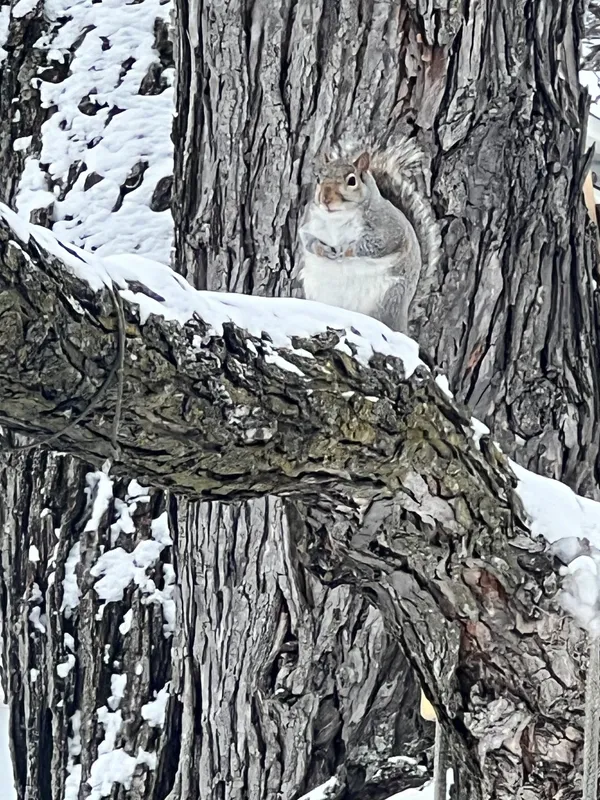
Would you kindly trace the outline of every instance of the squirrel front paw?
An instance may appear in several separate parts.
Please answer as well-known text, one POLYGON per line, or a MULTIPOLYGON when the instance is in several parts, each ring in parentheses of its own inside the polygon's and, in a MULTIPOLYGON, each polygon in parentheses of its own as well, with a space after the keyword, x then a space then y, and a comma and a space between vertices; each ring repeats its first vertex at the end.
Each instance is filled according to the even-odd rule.
POLYGON ((309 237, 304 237, 304 243, 307 250, 317 256, 322 258, 326 258, 330 260, 339 260, 345 257, 353 257, 355 254, 353 245, 346 248, 336 247, 328 245, 315 237, 311 236, 309 237))
POLYGON ((325 244, 317 240, 316 239, 313 252, 318 256, 332 260, 336 260, 342 257, 343 254, 341 250, 325 244))
POLYGON ((351 258, 355 256, 354 248, 351 246, 344 249, 342 248, 336 248, 324 244, 319 241, 316 246, 315 253, 318 256, 327 258, 331 260, 340 260, 344 258, 351 258))

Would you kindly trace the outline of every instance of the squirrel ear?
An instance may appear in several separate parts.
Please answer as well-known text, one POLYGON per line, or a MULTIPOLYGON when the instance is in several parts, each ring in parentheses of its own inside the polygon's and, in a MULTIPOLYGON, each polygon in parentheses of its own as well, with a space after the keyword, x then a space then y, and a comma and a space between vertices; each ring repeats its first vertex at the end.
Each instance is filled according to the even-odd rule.
POLYGON ((354 161, 354 165, 359 173, 362 173, 368 170, 370 165, 370 156, 368 152, 364 152, 354 161))
POLYGON ((332 159, 328 152, 322 152, 320 156, 320 161, 323 166, 324 166, 330 163, 332 159))

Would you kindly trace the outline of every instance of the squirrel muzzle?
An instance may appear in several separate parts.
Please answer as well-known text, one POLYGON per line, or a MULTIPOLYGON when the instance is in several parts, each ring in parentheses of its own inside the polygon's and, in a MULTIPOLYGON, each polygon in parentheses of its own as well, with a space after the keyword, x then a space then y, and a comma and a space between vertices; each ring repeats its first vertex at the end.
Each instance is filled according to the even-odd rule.
POLYGON ((320 206, 324 206, 329 211, 333 211, 341 209, 344 203, 344 200, 336 183, 327 181, 325 181, 317 186, 316 199, 320 206))

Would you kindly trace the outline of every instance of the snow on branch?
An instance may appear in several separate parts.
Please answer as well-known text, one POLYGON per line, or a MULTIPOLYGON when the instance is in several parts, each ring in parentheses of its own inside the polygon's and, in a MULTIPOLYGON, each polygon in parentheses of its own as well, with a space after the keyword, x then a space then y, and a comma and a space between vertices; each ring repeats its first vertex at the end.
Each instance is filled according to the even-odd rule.
POLYGON ((449 440, 455 437, 483 464, 484 456, 471 445, 469 418, 458 410, 419 361, 416 343, 369 318, 297 299, 272 299, 196 291, 168 267, 136 256, 99 258, 58 242, 48 231, 28 225, 5 208, 0 223, 0 309, 4 332, 0 348, 0 421, 4 427, 41 439, 65 430, 57 445, 101 464, 111 455, 109 432, 116 402, 116 380, 82 424, 69 427, 69 420, 82 412, 102 388, 117 354, 118 320, 110 293, 102 290, 114 282, 125 304, 126 340, 122 417, 118 438, 123 468, 157 484, 208 497, 237 498, 267 493, 320 492, 342 487, 357 489, 364 497, 393 493, 404 477, 399 452, 418 453, 423 438, 449 440))
POLYGON ((112 454, 111 435, 118 381, 106 384, 118 352, 119 327, 115 289, 123 302, 126 340, 122 417, 118 433, 117 471, 194 496, 232 500, 263 494, 294 494, 307 501, 305 541, 293 542, 299 556, 323 579, 357 583, 374 595, 391 632, 396 630, 440 713, 441 725, 455 717, 478 744, 478 754, 492 783, 521 763, 520 739, 525 728, 538 753, 539 769, 527 776, 527 786, 537 797, 545 784, 571 783, 581 752, 581 718, 572 713, 582 695, 581 679, 565 649, 565 636, 576 648, 582 634, 556 610, 559 599, 581 625, 595 631, 599 614, 600 505, 574 495, 567 487, 511 465, 488 436, 419 360, 416 343, 369 318, 297 299, 272 299, 196 291, 168 267, 136 256, 101 258, 59 243, 48 231, 26 224, 6 208, 0 208, 0 425, 39 441, 61 431, 56 445, 101 466, 112 454), (97 403, 78 425, 69 424, 97 398, 97 403), (566 580, 561 584, 553 557, 563 561, 566 580), (550 550, 538 535, 553 543, 550 550))
POLYGON ((61 243, 45 229, 27 224, 4 206, 0 208, 0 312, 4 332, 0 344, 0 423, 6 428, 41 440, 64 431, 56 445, 101 465, 111 456, 110 430, 116 402, 117 380, 113 381, 97 406, 76 426, 68 423, 83 412, 104 386, 117 354, 118 320, 108 286, 116 286, 125 305, 126 329, 123 411, 118 433, 120 469, 157 485, 208 498, 238 499, 267 493, 342 496, 360 504, 375 498, 393 497, 406 508, 418 507, 422 516, 449 533, 458 534, 466 524, 457 511, 459 501, 469 506, 469 524, 491 525, 497 516, 512 536, 525 518, 532 535, 544 537, 567 568, 562 603, 583 627, 599 628, 600 564, 600 504, 578 497, 567 487, 511 464, 488 439, 480 446, 487 429, 454 403, 443 378, 436 381, 420 360, 416 343, 369 317, 302 300, 197 291, 167 266, 131 254, 101 258, 61 243), (514 486, 525 508, 524 516, 514 486))

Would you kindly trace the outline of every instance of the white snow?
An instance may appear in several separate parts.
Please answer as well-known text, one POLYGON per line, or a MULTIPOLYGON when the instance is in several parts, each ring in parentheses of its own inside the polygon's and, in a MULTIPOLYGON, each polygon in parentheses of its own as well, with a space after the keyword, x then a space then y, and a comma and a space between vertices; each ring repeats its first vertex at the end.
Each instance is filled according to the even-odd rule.
POLYGON ((63 582, 63 597, 60 611, 65 614, 65 618, 70 618, 73 610, 78 606, 80 598, 80 591, 77 579, 76 570, 77 565, 80 561, 80 543, 76 542, 71 548, 65 563, 65 576, 63 582))
POLYGON ((81 755, 81 739, 80 735, 81 719, 81 712, 77 709, 70 720, 73 732, 73 736, 68 738, 68 748, 67 777, 65 783, 65 789, 64 800, 78 800, 80 784, 81 784, 81 765, 74 762, 81 755))
POLYGON ((2 5, 0 8, 0 65, 7 55, 7 51, 2 46, 7 43, 10 18, 10 5, 2 5))
POLYGON ((18 0, 18 2, 13 5, 11 13, 13 17, 20 18, 25 16, 36 8, 37 0, 18 0))
POLYGON ((4 705, 4 698, 0 688, 0 797, 3 800, 16 800, 17 795, 14 786, 11 757, 9 747, 9 711, 8 707, 4 705))
POLYGON ((125 613, 123 617, 123 622, 119 626, 119 630, 122 635, 126 635, 130 630, 133 619, 133 609, 129 608, 125 613))
POLYGON ((595 547, 600 548, 600 503, 577 495, 563 483, 537 475, 510 461, 511 468, 519 480, 518 492, 531 518, 531 529, 533 534, 543 536, 547 541, 554 543, 571 536, 589 540, 595 547))
MULTIPOLYGON (((159 59, 153 48, 155 18, 169 19, 172 3, 159 0, 126 3, 121 0, 44 0, 44 16, 50 20, 50 32, 32 46, 47 51, 47 63, 64 62, 65 53, 76 39, 82 39, 65 80, 57 84, 37 79, 45 106, 54 105, 57 110, 43 126, 40 156, 28 155, 16 202, 24 214, 53 204, 56 231, 67 241, 104 253, 127 251, 147 254, 164 261, 169 261, 173 229, 170 211, 152 212, 148 206, 158 180, 173 173, 173 148, 170 136, 174 98, 171 86, 159 95, 138 95, 139 85, 151 62, 159 59), (52 181, 61 183, 77 160, 85 165, 72 191, 60 202, 40 164, 48 164, 52 181), (136 164, 144 160, 149 164, 139 187, 125 196, 120 210, 112 212, 122 182, 136 164), (105 107, 92 116, 84 114, 78 107, 87 94, 105 107), (94 170, 104 179, 84 192, 84 184, 94 170), (135 60, 129 69, 121 66, 131 58, 135 60)), ((0 800, 16 799, 8 746, 8 710, 0 701, 0 800)), ((64 800, 78 800, 82 768, 77 762, 81 747, 79 734, 80 716, 78 711, 72 718, 73 738, 69 740, 69 757, 64 800)), ((61 612, 68 618, 79 603, 80 595, 75 569, 80 560, 80 543, 74 544, 65 565, 61 612)), ((0 63, 5 59, 11 8, 11 3, 0 5, 0 63)), ((127 518, 132 506, 121 509, 114 503, 118 517, 111 529, 111 537, 132 532, 127 518)), ((35 8, 37 0, 16 0, 12 5, 12 16, 24 16, 35 8)), ((148 491, 132 480, 128 494, 142 501, 149 499, 148 491)), ((15 151, 27 152, 33 140, 27 135, 14 142, 15 151)), ((154 754, 140 750, 136 761, 153 768, 154 754)), ((165 628, 170 624, 169 600, 164 597, 165 628)), ((170 564, 164 574, 167 591, 174 572, 170 564)), ((54 572, 49 572, 48 586, 54 581, 54 572)), ((163 73, 168 85, 174 76, 163 73)), ((49 565, 56 563, 56 547, 49 565)))
POLYGON ((114 673, 111 676, 111 695, 108 699, 107 703, 110 709, 114 712, 119 706, 121 701, 124 696, 127 683, 127 673, 120 674, 114 673))
POLYGON ((165 510, 160 516, 152 520, 151 525, 152 538, 164 546, 168 546, 173 544, 168 525, 168 515, 165 510))
POLYGON ((66 661, 61 663, 56 666, 56 672, 58 676, 64 679, 70 672, 74 667, 76 662, 74 654, 68 653, 66 661))
POLYGON ((31 235, 42 246, 63 260, 74 273, 96 291, 113 280, 124 299, 138 305, 142 325, 152 313, 183 324, 198 315, 211 327, 213 335, 221 336, 224 322, 233 322, 259 339, 267 332, 272 342, 264 341, 265 350, 270 354, 273 348, 293 351, 292 337, 307 337, 326 332, 330 328, 345 331, 340 339, 350 354, 352 345, 356 350, 356 357, 362 363, 367 363, 374 352, 401 358, 408 377, 423 363, 418 356, 418 344, 403 334, 392 331, 381 323, 364 315, 296 298, 269 298, 230 293, 198 291, 166 265, 135 255, 100 257, 71 246, 68 253, 48 230, 25 222, 1 203, 0 214, 22 242, 26 243, 31 235), (127 281, 134 281, 148 288, 163 299, 159 300, 127 287, 127 281))
POLYGON ((39 606, 35 606, 37 607, 32 608, 29 615, 29 621, 38 632, 46 634, 46 616, 42 614, 39 606))
MULTIPOLYGON (((266 298, 236 294, 197 291, 167 266, 139 256, 111 256, 104 258, 72 248, 77 255, 69 254, 48 231, 25 223, 5 207, 0 206, 0 213, 23 242, 31 235, 43 246, 63 258, 67 266, 94 289, 99 289, 108 281, 115 281, 124 299, 139 305, 142 325, 152 312, 183 324, 197 314, 210 326, 213 335, 221 335, 224 322, 231 320, 261 340, 264 352, 291 380, 307 379, 280 351, 294 353, 292 337, 308 337, 331 328, 342 331, 341 342, 348 353, 353 345, 358 361, 367 363, 374 352, 401 358, 408 376, 421 364, 417 343, 368 317, 296 298, 266 298), (127 287, 128 279, 149 288, 157 298, 127 287)), ((544 536, 556 548, 560 540, 585 539, 600 549, 600 504, 577 496, 563 484, 534 475, 513 464, 519 483, 519 492, 531 521, 532 534, 544 536)), ((165 521, 153 527, 153 539, 139 542, 132 554, 118 547, 101 555, 91 573, 99 579, 94 586, 98 595, 107 602, 121 600, 127 587, 133 580, 147 596, 146 602, 158 601, 164 606, 168 630, 172 631, 175 620, 171 583, 161 593, 146 572, 158 559, 163 548, 171 543, 165 521)), ((580 566, 566 577, 562 603, 586 629, 600 633, 600 611, 597 600, 590 591, 590 575, 580 566)), ((99 523, 112 497, 112 482, 103 472, 88 475, 89 491, 96 490, 93 513, 87 529, 99 523)), ((481 422, 471 420, 472 435, 476 445, 489 431, 481 422)), ((442 375, 435 382, 450 397, 449 385, 442 375)), ((126 516, 123 530, 129 529, 126 516)))
POLYGON ((16 152, 27 150, 30 145, 32 141, 32 136, 23 137, 17 138, 13 141, 13 150, 16 152))
POLYGON ((98 530, 102 520, 108 509, 113 496, 113 482, 106 474, 101 471, 86 473, 86 482, 87 486, 85 492, 89 500, 93 498, 92 512, 85 528, 85 532, 92 532, 98 530))
POLYGON ((301 797, 300 800, 329 800, 334 794, 339 784, 338 780, 334 776, 328 780, 328 781, 311 791, 301 797))
MULTIPOLYGON (((434 800, 433 782, 429 781, 421 787, 407 790, 396 794, 388 798, 388 800, 434 800)), ((452 769, 447 770, 446 789, 446 797, 450 798, 450 791, 453 784, 453 773, 452 769)))
MULTIPOLYGON (((429 781, 419 788, 409 789, 393 795, 387 800, 434 800, 433 782, 429 781)), ((304 795, 298 800, 328 800, 334 796, 339 784, 336 778, 332 777, 328 781, 304 795)), ((450 790, 453 784, 453 772, 450 768, 447 772, 447 781, 446 785, 447 791, 446 797, 450 798, 450 790)))
MULTIPOLYGON (((102 553, 89 572, 98 579, 94 585, 95 592, 105 603, 122 601, 125 591, 132 581, 139 588, 143 595, 142 602, 146 604, 155 602, 161 605, 164 619, 163 629, 166 636, 173 633, 175 624, 174 571, 172 565, 167 563, 161 563, 164 585, 164 589, 158 589, 153 579, 147 574, 147 570, 158 563, 163 550, 173 543, 168 528, 168 514, 164 512, 150 523, 152 538, 139 541, 133 551, 129 552, 120 546, 102 553)), ((126 633, 131 625, 132 617, 126 617, 120 627, 121 633, 126 633)), ((99 611, 99 616, 103 614, 104 604, 99 611)))
POLYGON ((111 546, 115 545, 121 533, 132 534, 135 532, 135 525, 132 518, 131 513, 138 507, 136 502, 129 503, 125 502, 119 498, 114 498, 114 507, 117 518, 110 526, 111 538, 111 546))
POLYGON ((88 800, 97 800, 110 794, 115 783, 123 785, 125 789, 129 789, 137 764, 144 765, 153 770, 156 765, 156 755, 140 749, 135 757, 129 754, 122 748, 116 746, 117 739, 120 733, 122 722, 122 714, 121 710, 111 711, 104 705, 97 712, 97 716, 104 729, 104 738, 98 747, 98 756, 91 766, 90 777, 88 783, 91 788, 88 800))
POLYGON ((600 635, 600 526, 600 503, 577 495, 567 486, 557 481, 534 474, 511 461, 510 465, 519 481, 517 490, 529 517, 532 534, 541 536, 550 543, 552 552, 566 565, 561 571, 563 577, 560 599, 563 608, 574 617, 577 622, 595 636, 600 635))
POLYGON ((169 682, 156 694, 156 696, 154 700, 142 706, 141 711, 142 718, 148 722, 151 727, 163 727, 169 696, 169 682))
POLYGON ((283 357, 276 353, 267 353, 265 356, 265 362, 273 364, 284 370, 294 373, 300 376, 306 375, 297 366, 283 358, 283 357))
MULTIPOLYGON (((137 252, 169 261, 173 222, 169 210, 155 213, 149 206, 157 182, 173 173, 173 147, 170 136, 174 104, 171 71, 162 71, 168 87, 159 94, 139 95, 140 85, 151 64, 159 59, 154 47, 154 19, 168 20, 171 4, 158 0, 145 0, 141 3, 126 3, 121 0, 46 0, 44 10, 50 21, 62 20, 35 43, 35 47, 46 52, 47 64, 61 63, 76 40, 81 40, 70 63, 68 76, 58 83, 37 78, 43 106, 56 109, 42 127, 42 146, 40 156, 27 158, 17 198, 18 211, 28 216, 32 210, 53 205, 54 231, 66 240, 85 248, 106 254, 120 251, 137 252), (73 188, 60 200, 51 190, 52 186, 65 181, 71 168, 79 163, 83 168, 73 188), (120 187, 140 164, 147 166, 139 186, 124 196, 120 208, 114 210, 120 201, 120 187), (94 172, 103 179, 93 185, 88 181, 94 172), (41 165, 47 165, 51 183, 41 165), (90 107, 87 113, 82 102, 90 107)), ((19 0, 12 13, 26 13, 35 0, 19 0)))
POLYGON ((124 591, 133 580, 143 591, 147 591, 151 580, 146 573, 147 568, 153 566, 158 559, 163 548, 159 543, 152 540, 141 540, 131 554, 120 547, 108 551, 100 556, 90 572, 92 576, 99 578, 94 585, 94 589, 100 598, 106 602, 118 602, 123 599, 124 591))
POLYGON ((38 563, 40 560, 40 554, 38 548, 34 545, 30 545, 28 554, 28 558, 30 562, 34 563, 38 563))
POLYGON ((127 499, 138 499, 140 502, 150 500, 150 488, 141 486, 137 480, 133 479, 128 485, 127 492, 127 499))

